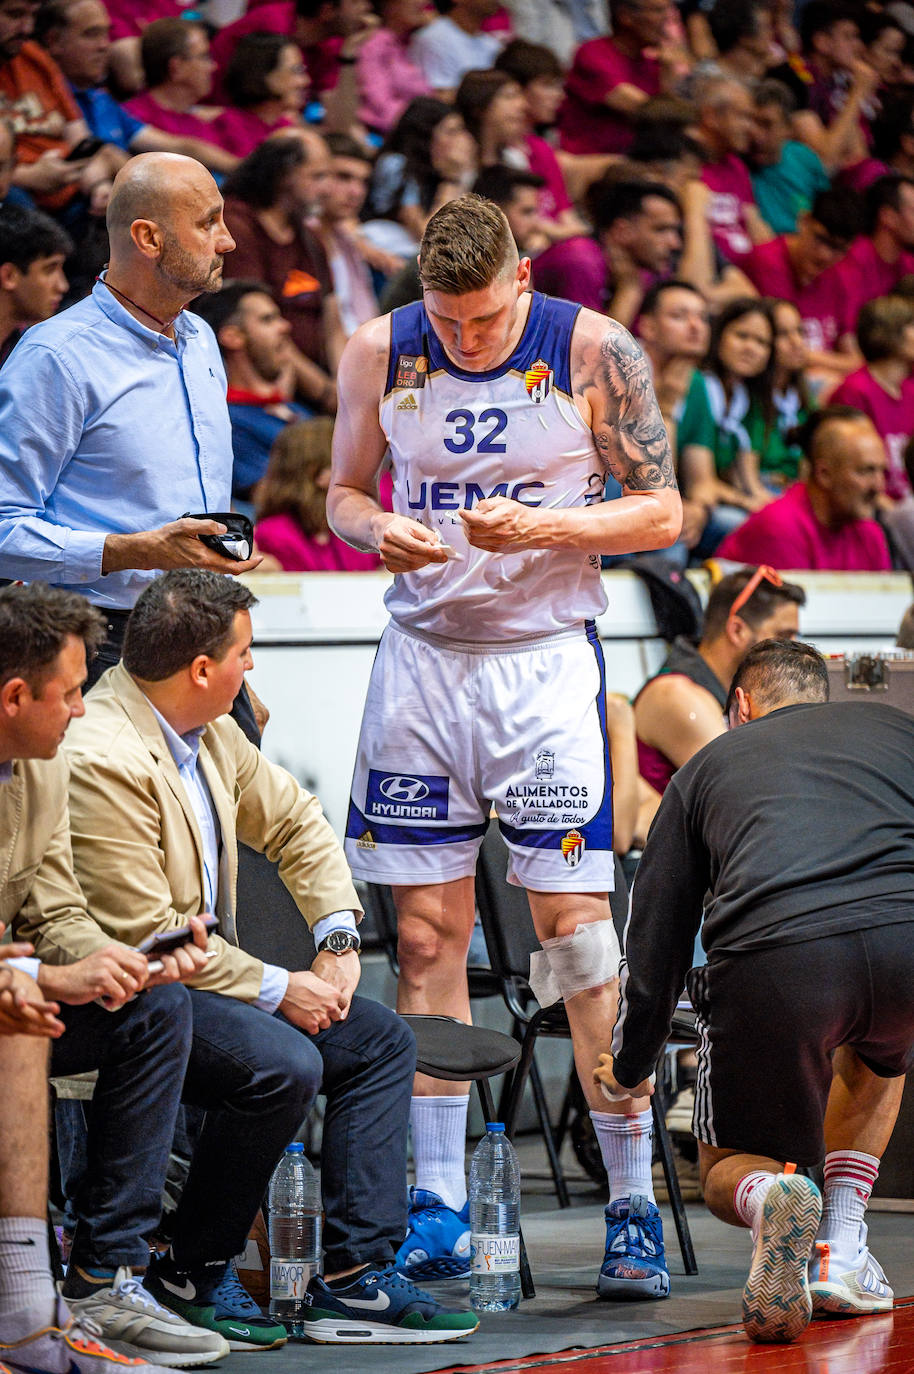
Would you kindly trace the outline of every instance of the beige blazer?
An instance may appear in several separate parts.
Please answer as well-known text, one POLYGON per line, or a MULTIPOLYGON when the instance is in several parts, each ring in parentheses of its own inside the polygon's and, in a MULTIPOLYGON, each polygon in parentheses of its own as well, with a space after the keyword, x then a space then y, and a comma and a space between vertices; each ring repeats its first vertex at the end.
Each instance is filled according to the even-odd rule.
MULTIPOLYGON (((204 911, 203 845, 191 803, 151 707, 121 663, 107 672, 86 699, 86 715, 71 722, 65 745, 70 767, 70 814, 75 871, 93 916, 109 935, 134 947, 151 934, 186 924, 189 916, 204 911)), ((268 761, 227 715, 209 725, 202 736, 198 760, 212 796, 222 838, 217 912, 222 937, 211 937, 218 954, 190 985, 253 1002, 259 994, 264 966, 238 947, 235 916, 238 839, 278 862, 280 875, 310 927, 322 917, 340 909, 361 910, 343 852, 317 801, 286 770, 268 761)), ((82 935, 75 925, 68 931, 58 930, 57 939, 79 958, 82 935)))
POLYGON ((54 939, 57 928, 77 932, 83 955, 110 944, 110 939, 89 916, 86 902, 75 877, 71 849, 67 796, 68 767, 62 752, 50 760, 14 761, 12 780, 0 784, 0 920, 13 928, 15 938, 34 940, 37 954, 47 963, 70 963, 70 956, 54 939), (50 928, 47 939, 36 934, 46 919, 50 928))

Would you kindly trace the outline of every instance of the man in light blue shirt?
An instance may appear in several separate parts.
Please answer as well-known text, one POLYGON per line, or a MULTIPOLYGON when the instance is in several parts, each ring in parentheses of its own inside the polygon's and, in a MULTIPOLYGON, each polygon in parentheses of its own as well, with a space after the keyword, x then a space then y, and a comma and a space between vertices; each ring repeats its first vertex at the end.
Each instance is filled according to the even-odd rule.
POLYGON ((225 378, 217 343, 208 327, 183 309, 195 296, 221 288, 223 257, 235 247, 224 222, 222 200, 210 173, 191 158, 155 153, 133 158, 116 177, 107 214, 111 262, 87 299, 27 332, 0 373, 0 578, 46 581, 84 594, 107 614, 110 641, 97 660, 96 674, 117 660, 127 615, 141 590, 161 568, 196 566, 236 574, 256 567, 260 558, 237 562, 207 548, 198 536, 225 530, 215 521, 181 519, 183 512, 221 511, 229 508, 232 456, 225 378))

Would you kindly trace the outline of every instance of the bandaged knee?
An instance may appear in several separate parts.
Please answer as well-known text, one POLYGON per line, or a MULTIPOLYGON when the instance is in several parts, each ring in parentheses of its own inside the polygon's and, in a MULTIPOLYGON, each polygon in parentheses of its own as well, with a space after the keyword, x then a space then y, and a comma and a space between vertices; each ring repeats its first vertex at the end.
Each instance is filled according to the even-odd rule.
POLYGON ((620 946, 612 921, 607 919, 579 925, 571 935, 554 937, 541 942, 542 948, 531 953, 529 979, 531 987, 541 1007, 551 1006, 560 1000, 567 1001, 582 992, 604 986, 618 977, 621 958, 620 946))

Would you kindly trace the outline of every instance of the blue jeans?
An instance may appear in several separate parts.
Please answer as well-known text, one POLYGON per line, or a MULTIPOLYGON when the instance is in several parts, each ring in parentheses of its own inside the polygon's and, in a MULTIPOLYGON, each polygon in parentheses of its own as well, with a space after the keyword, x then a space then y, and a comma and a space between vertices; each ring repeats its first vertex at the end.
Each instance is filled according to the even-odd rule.
MULTIPOLYGON (((230 997, 191 989, 156 989, 185 995, 192 1018, 192 1035, 182 1100, 204 1109, 206 1115, 172 1227, 175 1262, 187 1269, 242 1252, 252 1222, 262 1202, 275 1164, 298 1130, 319 1091, 326 1095, 322 1156, 325 1262, 328 1273, 368 1261, 390 1263, 406 1232, 406 1139, 416 1050, 412 1032, 394 1012, 369 999, 354 997, 347 1019, 311 1037, 277 1015, 273 1017, 230 997)), ((117 1245, 104 1235, 95 1246, 95 1265, 146 1264, 147 1249, 127 1242, 155 1228, 175 1116, 163 1112, 147 1097, 145 1113, 126 1130, 119 1104, 113 1103, 112 1142, 120 1140, 119 1196, 112 1187, 112 1206, 122 1218, 117 1245), (141 1148, 155 1140, 156 1167, 132 1168, 141 1148), (154 1218, 146 1206, 139 1229, 136 1193, 156 1192, 154 1218)), ((69 1177, 63 1181, 68 1197, 92 1191, 94 1184, 69 1177)), ((98 1115, 93 1101, 90 1137, 98 1115)), ((78 1261, 93 1263, 80 1248, 78 1261)), ((154 994, 143 994, 131 1007, 154 994)))

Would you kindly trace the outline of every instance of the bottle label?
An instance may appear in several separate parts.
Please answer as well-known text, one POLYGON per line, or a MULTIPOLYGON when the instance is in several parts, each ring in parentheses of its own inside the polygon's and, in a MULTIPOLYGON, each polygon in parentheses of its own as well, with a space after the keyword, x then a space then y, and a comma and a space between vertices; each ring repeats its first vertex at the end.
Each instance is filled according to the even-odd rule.
POLYGON ((288 1259, 272 1258, 270 1268, 270 1291, 271 1301, 303 1301, 308 1283, 314 1271, 314 1264, 288 1259))
POLYGON ((480 1274, 500 1274, 517 1272, 519 1268, 519 1258, 520 1248, 519 1235, 472 1233, 471 1238, 471 1273, 480 1274))

